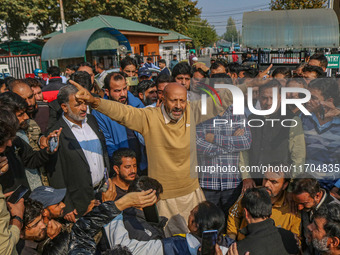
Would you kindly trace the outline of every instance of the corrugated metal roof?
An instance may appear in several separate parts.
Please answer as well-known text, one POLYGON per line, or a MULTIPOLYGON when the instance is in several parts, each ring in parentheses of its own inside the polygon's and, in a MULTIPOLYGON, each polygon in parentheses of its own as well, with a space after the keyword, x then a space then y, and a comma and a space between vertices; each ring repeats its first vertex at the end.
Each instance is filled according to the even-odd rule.
MULTIPOLYGON (((120 31, 131 31, 140 32, 153 33, 168 34, 168 32, 164 30, 156 28, 151 26, 136 22, 116 16, 99 15, 86 20, 73 25, 66 28, 66 32, 71 32, 83 30, 107 27, 111 27, 116 29, 120 31)), ((61 33, 61 30, 47 35, 43 38, 50 38, 56 35, 61 33)))
POLYGON ((169 33, 169 35, 168 36, 164 36, 160 37, 160 41, 161 39, 161 38, 165 41, 176 40, 180 39, 181 40, 188 40, 192 41, 193 40, 189 37, 181 34, 177 32, 170 30, 165 31, 169 33))
POLYGON ((336 14, 333 9, 305 9, 301 10, 291 10, 269 11, 249 12, 243 13, 243 28, 242 33, 243 39, 243 43, 246 47, 257 48, 330 48, 339 47, 339 22, 336 14))
POLYGON ((41 56, 42 61, 50 60, 55 59, 64 59, 84 57, 86 50, 112 50, 116 49, 120 45, 125 45, 129 51, 131 51, 131 47, 125 36, 121 34, 118 30, 111 28, 96 28, 92 29, 70 32, 56 35, 54 37, 47 41, 43 48, 41 56))

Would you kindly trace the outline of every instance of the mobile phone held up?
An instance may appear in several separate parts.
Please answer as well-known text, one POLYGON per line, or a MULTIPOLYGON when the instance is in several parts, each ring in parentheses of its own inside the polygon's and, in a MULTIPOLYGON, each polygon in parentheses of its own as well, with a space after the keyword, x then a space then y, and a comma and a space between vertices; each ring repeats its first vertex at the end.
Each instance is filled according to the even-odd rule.
POLYGON ((127 85, 130 86, 137 86, 138 84, 138 77, 128 77, 126 78, 127 82, 127 85))
POLYGON ((202 244, 201 255, 214 255, 215 253, 215 246, 217 242, 217 235, 218 231, 216 230, 206 230, 208 231, 203 231, 202 236, 202 244))
POLYGON ((109 188, 110 187, 109 184, 109 174, 107 168, 105 168, 104 171, 104 178, 105 182, 103 186, 101 187, 100 191, 102 192, 106 192, 109 188))
POLYGON ((22 198, 28 198, 30 191, 28 188, 22 185, 19 185, 14 192, 8 197, 7 202, 14 204, 15 204, 22 198))
POLYGON ((55 148, 56 149, 58 145, 58 138, 56 137, 51 137, 49 140, 49 148, 51 153, 54 152, 55 148))

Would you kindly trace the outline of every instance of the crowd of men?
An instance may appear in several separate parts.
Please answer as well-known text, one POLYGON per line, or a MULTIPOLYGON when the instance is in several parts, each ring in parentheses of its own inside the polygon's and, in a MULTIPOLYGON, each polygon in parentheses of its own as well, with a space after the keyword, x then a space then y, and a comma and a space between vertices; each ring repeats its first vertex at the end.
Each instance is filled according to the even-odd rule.
POLYGON ((225 59, 212 59, 210 69, 192 53, 187 61, 178 62, 175 55, 168 68, 165 60, 160 60, 156 66, 149 57, 144 65, 130 56, 120 60, 120 72, 109 72, 101 62, 94 66, 86 62, 67 66, 63 77, 59 67, 53 65, 47 69, 49 79, 44 81, 41 70, 35 70, 35 78, 19 79, 8 77, 0 83, 0 254, 228 254, 262 254, 340 254, 340 89, 337 79, 326 77, 327 59, 322 53, 316 53, 293 70, 287 67, 269 68, 261 72, 246 63, 252 56, 244 55, 243 64, 225 59), (227 89, 215 85, 230 84, 247 96, 243 114, 235 114, 237 98, 227 89), (303 100, 307 97, 303 104, 282 104, 285 99, 303 100), (17 193, 25 188, 29 192, 17 193))

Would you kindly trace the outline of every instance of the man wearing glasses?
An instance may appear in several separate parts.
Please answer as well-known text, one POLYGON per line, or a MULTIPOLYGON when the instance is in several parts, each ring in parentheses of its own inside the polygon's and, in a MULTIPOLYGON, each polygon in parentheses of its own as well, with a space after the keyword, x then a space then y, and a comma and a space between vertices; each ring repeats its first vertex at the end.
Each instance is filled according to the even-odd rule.
POLYGON ((25 210, 23 220, 23 227, 21 231, 21 238, 16 247, 18 254, 26 255, 28 254, 33 255, 38 254, 38 246, 40 241, 44 240, 47 236, 47 229, 46 225, 43 221, 43 205, 39 202, 28 198, 25 202, 25 210))

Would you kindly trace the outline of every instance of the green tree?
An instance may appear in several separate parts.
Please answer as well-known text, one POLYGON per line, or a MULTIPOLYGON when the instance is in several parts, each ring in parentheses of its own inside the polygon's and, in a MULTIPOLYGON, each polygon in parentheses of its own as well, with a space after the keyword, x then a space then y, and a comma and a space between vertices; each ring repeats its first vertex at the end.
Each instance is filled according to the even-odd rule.
POLYGON ((190 19, 201 13, 200 10, 196 7, 197 1, 185 0, 143 0, 145 1, 137 0, 111 0, 107 5, 105 14, 120 16, 135 21, 163 29, 171 29, 177 31, 182 31, 187 30, 187 25, 190 19))
MULTIPOLYGON (((66 24, 71 25, 100 14, 118 16, 157 27, 163 29, 172 29, 178 31, 183 31, 188 29, 188 24, 189 20, 199 14, 200 10, 196 7, 197 1, 185 0, 79 0, 75 1, 69 0, 63 0, 66 24)), ((1 0, 5 2, 0 5, 0 19, 10 24, 23 27, 20 29, 17 28, 19 34, 26 29, 27 24, 27 20, 35 24, 37 24, 43 35, 56 31, 57 26, 61 23, 60 16, 59 0, 1 0)))
POLYGON ((227 20, 226 32, 223 37, 226 41, 233 42, 237 42, 238 34, 236 27, 235 21, 234 21, 232 17, 229 17, 228 22, 227 20))
POLYGON ((193 39, 193 40, 189 45, 189 46, 197 49, 201 47, 205 47, 209 46, 216 41, 217 41, 218 37, 218 36, 215 29, 209 25, 208 21, 204 19, 203 20, 198 17, 194 17, 196 18, 191 19, 188 27, 188 30, 183 32, 179 30, 178 32, 186 35, 193 39))
POLYGON ((271 0, 270 6, 271 10, 280 10, 299 9, 303 9, 320 8, 324 8, 327 1, 328 0, 271 0))
POLYGON ((28 8, 25 3, 25 0, 18 0, 14 1, 10 0, 2 0, 0 7, 0 21, 3 25, 3 36, 7 36, 10 40, 20 40, 20 34, 23 34, 26 30, 27 26, 29 22, 27 15, 28 8))
POLYGON ((55 31, 57 27, 61 22, 60 16, 60 12, 59 1, 57 0, 27 0, 26 3, 29 7, 28 15, 31 22, 37 25, 40 30, 42 35, 46 35, 47 34, 55 31))

